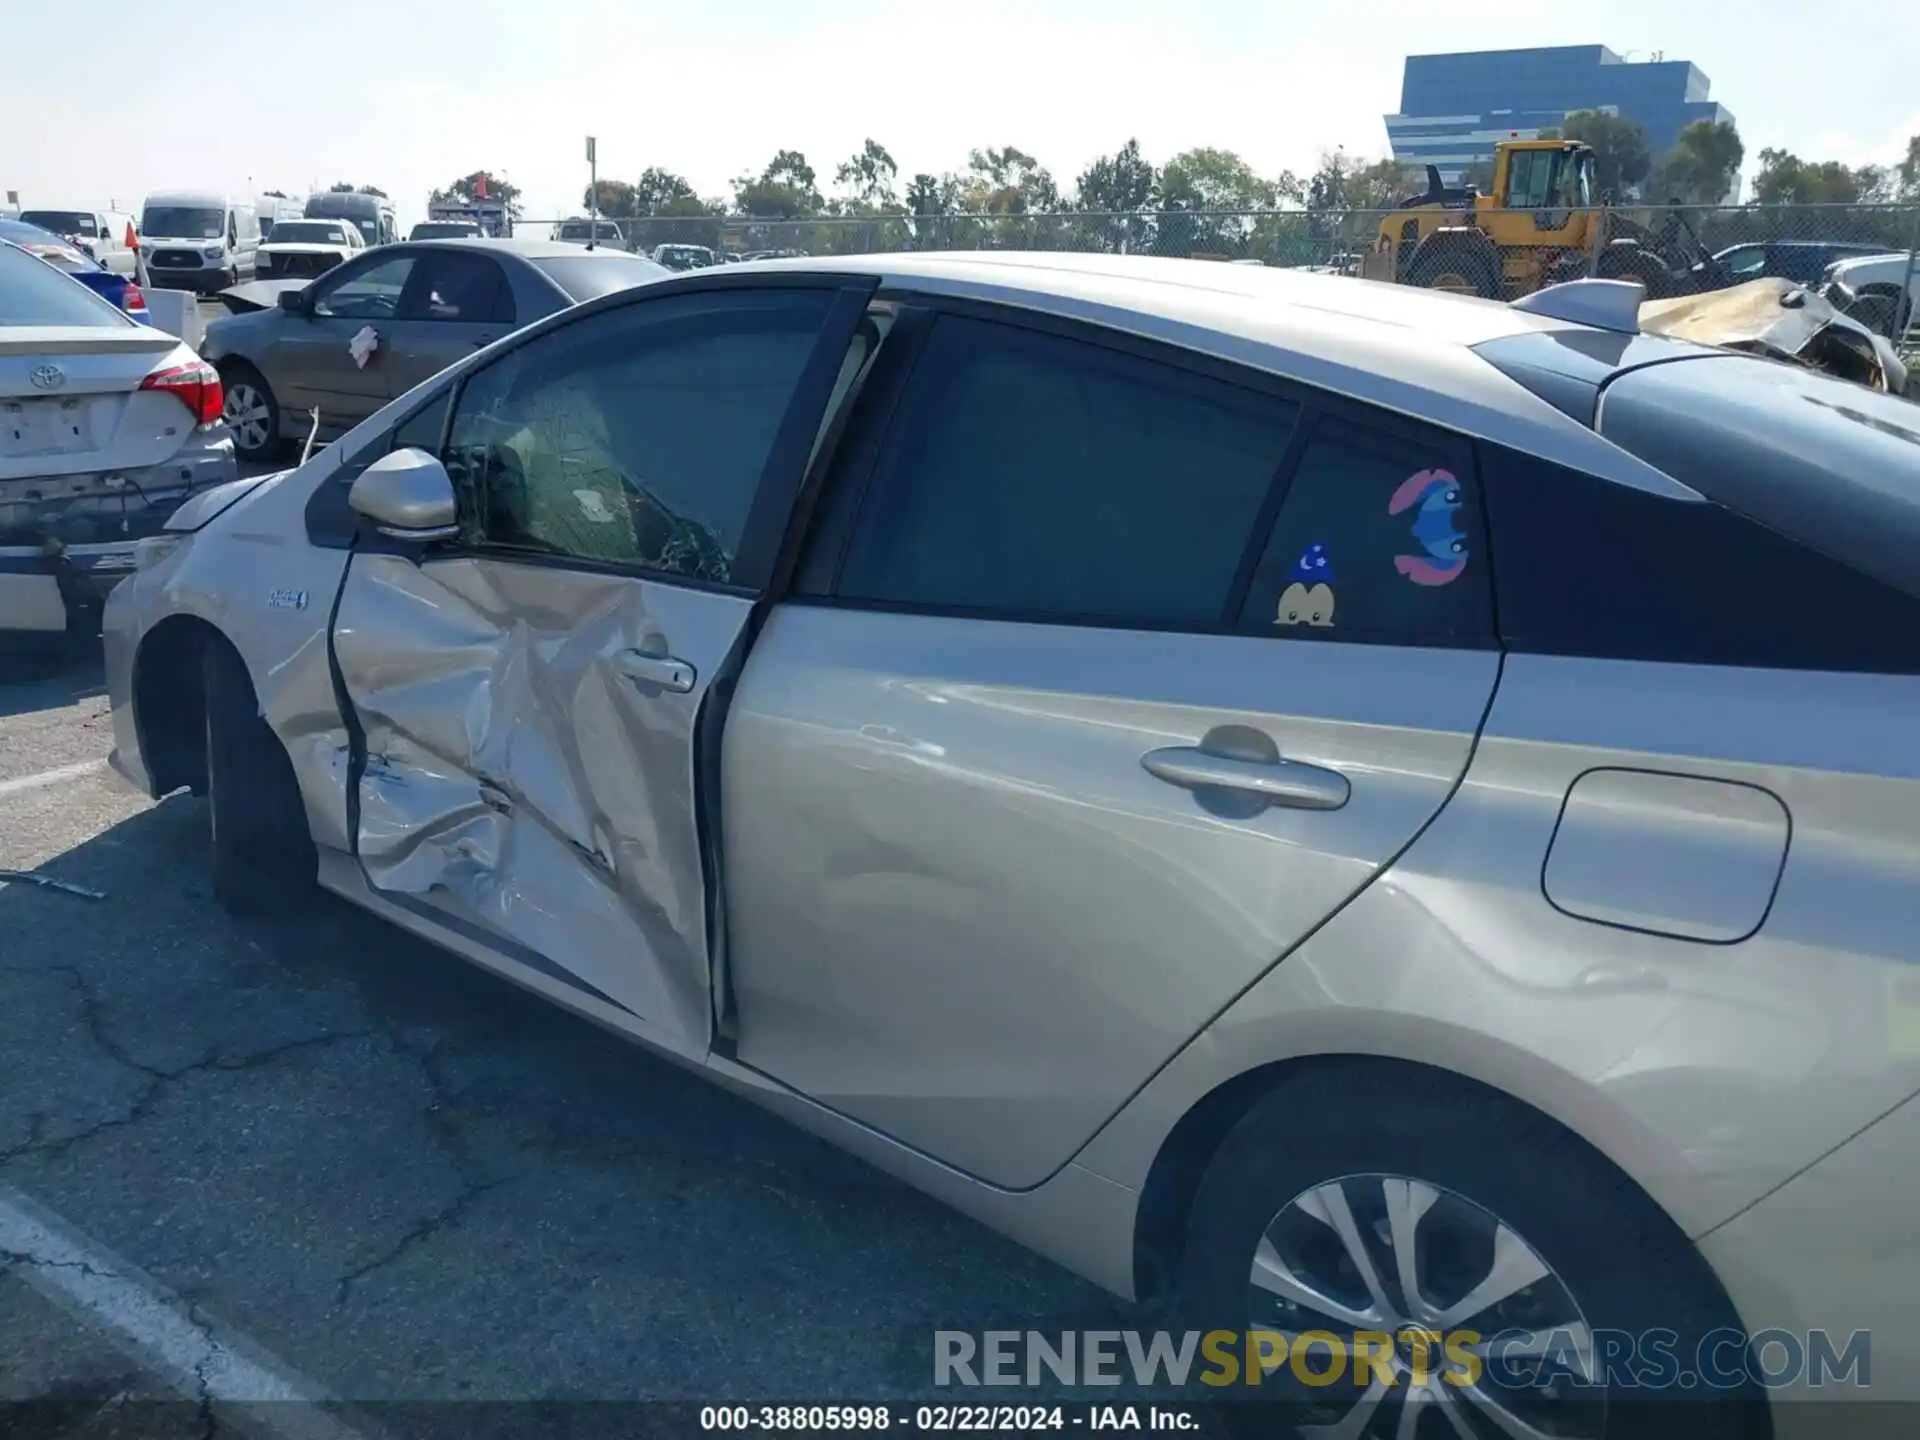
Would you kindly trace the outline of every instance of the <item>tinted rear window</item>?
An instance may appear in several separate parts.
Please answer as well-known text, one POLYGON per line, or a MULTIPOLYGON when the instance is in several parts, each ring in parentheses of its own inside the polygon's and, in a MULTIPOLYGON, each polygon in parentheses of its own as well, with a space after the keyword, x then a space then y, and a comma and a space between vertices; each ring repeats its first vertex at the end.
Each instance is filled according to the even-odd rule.
POLYGON ((611 252, 603 254, 543 258, 534 260, 533 265, 557 284, 576 302, 582 302, 637 285, 670 274, 666 268, 646 259, 623 252, 611 252))
POLYGON ((0 244, 0 326, 13 327, 40 326, 104 326, 133 324, 118 309, 82 285, 35 258, 7 244, 0 244))

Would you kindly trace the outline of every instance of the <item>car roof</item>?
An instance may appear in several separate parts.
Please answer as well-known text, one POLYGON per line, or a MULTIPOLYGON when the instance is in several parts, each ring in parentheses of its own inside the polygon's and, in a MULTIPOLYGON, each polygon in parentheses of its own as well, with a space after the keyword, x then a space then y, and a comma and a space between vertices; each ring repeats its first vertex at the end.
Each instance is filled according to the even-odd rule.
POLYGON ((468 249, 495 255, 505 252, 529 260, 552 258, 578 259, 583 253, 601 253, 630 258, 639 262, 643 258, 622 249, 585 251, 579 245, 556 241, 506 238, 499 239, 482 236, 461 236, 424 239, 407 243, 425 247, 468 249))
POLYGON ((997 304, 1088 322, 1242 364, 1503 444, 1657 493, 1695 499, 1695 493, 1603 439, 1475 354, 1474 346, 1527 334, 1592 329, 1493 301, 1344 276, 1171 258, 1064 252, 918 252, 905 254, 768 259, 726 267, 726 277, 785 272, 874 275, 889 286, 997 304))

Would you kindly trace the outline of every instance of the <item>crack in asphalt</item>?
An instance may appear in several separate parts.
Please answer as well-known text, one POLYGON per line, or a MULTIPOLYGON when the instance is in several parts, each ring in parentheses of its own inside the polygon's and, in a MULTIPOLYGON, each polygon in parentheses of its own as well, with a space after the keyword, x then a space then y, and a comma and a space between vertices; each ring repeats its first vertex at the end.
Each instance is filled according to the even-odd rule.
MULTIPOLYGON (((29 1154, 61 1154, 106 1132, 135 1125, 149 1117, 169 1087, 190 1076, 212 1073, 238 1073, 264 1066, 290 1053, 360 1039, 386 1039, 393 1051, 416 1064, 428 1091, 422 1117, 461 1185, 458 1195, 418 1221, 379 1254, 341 1276, 335 1283, 335 1306, 344 1304, 356 1285, 457 1224, 472 1204, 517 1177, 513 1174, 488 1176, 453 1115, 460 1096, 444 1072, 441 1040, 437 1035, 421 1044, 401 1029, 364 1028, 305 1037, 240 1055, 207 1054, 184 1066, 160 1067, 139 1059, 111 1034, 103 1001, 91 980, 76 965, 58 964, 39 966, 0 966, 0 974, 58 975, 68 982, 78 1000, 80 1021, 93 1045, 109 1060, 147 1081, 122 1115, 109 1117, 70 1135, 47 1139, 48 1117, 37 1110, 30 1119, 26 1141, 0 1150, 0 1165, 29 1154)), ((30 1256, 10 1256, 0 1251, 0 1259, 42 1264, 30 1256)), ((197 1305, 188 1314, 198 1326, 197 1305)), ((210 1409, 205 1412, 209 1425, 214 1425, 210 1409)))
POLYGON ((78 998, 80 1020, 92 1044, 113 1063, 146 1078, 147 1083, 129 1105, 126 1114, 107 1118, 70 1135, 47 1139, 47 1115, 37 1111, 30 1117, 28 1138, 19 1144, 0 1149, 0 1165, 28 1154, 59 1154, 108 1131, 133 1125, 148 1117, 170 1085, 196 1074, 243 1072, 269 1064, 290 1053, 354 1040, 380 1037, 384 1032, 374 1028, 331 1032, 300 1038, 240 1055, 207 1054, 188 1065, 166 1068, 139 1060, 108 1032, 102 1001, 91 982, 77 966, 60 964, 41 966, 0 966, 0 974, 58 975, 69 982, 78 998))
POLYGON ((402 1031, 394 1031, 389 1037, 397 1052, 415 1061, 427 1089, 428 1103, 421 1114, 461 1184, 460 1193, 434 1213, 424 1217, 381 1254, 341 1276, 335 1287, 335 1307, 344 1305, 356 1284, 394 1263, 442 1231, 456 1225, 474 1203, 516 1177, 510 1174, 483 1178, 483 1169, 452 1115, 459 1095, 446 1076, 442 1064, 441 1043, 437 1034, 424 1044, 412 1044, 402 1031))

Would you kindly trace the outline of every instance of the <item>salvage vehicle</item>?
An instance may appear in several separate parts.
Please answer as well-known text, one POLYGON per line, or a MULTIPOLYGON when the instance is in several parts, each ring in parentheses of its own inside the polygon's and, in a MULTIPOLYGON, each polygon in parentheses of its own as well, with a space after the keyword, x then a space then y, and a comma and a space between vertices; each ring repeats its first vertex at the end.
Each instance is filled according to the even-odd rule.
POLYGON ((34 225, 19 221, 0 219, 0 243, 12 245, 70 276, 140 323, 151 324, 151 316, 142 289, 128 276, 111 270, 64 240, 34 225))
POLYGON ((626 241, 617 222, 604 219, 598 220, 583 217, 564 220, 552 227, 552 241, 591 247, 607 246, 622 247, 626 241))
POLYGON ((362 191, 326 191, 310 195, 303 206, 304 217, 311 219, 342 219, 351 222, 358 229, 367 249, 394 242, 398 238, 396 213, 391 203, 382 196, 362 191))
POLYGON ((133 320, 94 291, 10 243, 0 243, 0 646, 49 653, 98 610, 110 588, 134 568, 136 550, 190 497, 215 489, 238 475, 232 442, 220 420, 221 398, 218 375, 175 337, 133 320))
POLYGON ((1836 309, 1898 343, 1912 326, 1920 300, 1920 264, 1915 264, 1909 252, 1899 251, 1841 260, 1830 266, 1821 278, 1821 293, 1836 309))
POLYGON ((143 205, 138 231, 153 285, 210 295, 254 277, 256 251, 261 238, 259 218, 253 201, 210 191, 174 191, 149 194, 143 205))
POLYGON ((256 275, 259 280, 319 277, 367 248, 357 227, 345 219, 310 220, 295 219, 279 221, 273 239, 261 244, 256 254, 256 275))
POLYGON ((1420 1380, 1391 1343, 1370 1388, 1264 1380, 1338 1430, 1431 1435, 1764 1435, 1740 1330, 1872 1329, 1875 1386, 1920 1394, 1910 1187, 1920 1129, 1920 1050, 1887 1028, 1917 958, 1911 903, 1920 881, 1920 411, 1798 367, 1637 333, 1637 286, 1583 281, 1503 305, 1353 279, 1138 256, 981 253, 861 256, 708 268, 562 311, 405 393, 305 466, 197 501, 107 608, 115 771, 149 795, 206 794, 214 891, 233 910, 283 912, 320 887, 754 1098, 1125 1296, 1173 1296, 1199 1326, 1345 1337, 1440 1329, 1476 1364, 1420 1380), (1717 1342, 1719 1405, 1595 1366, 1599 1337, 1659 1329, 1686 1363, 1717 1342))
POLYGON ((1777 277, 1810 286, 1819 284, 1828 268, 1839 260, 1859 255, 1880 254, 1884 247, 1858 242, 1807 241, 1771 241, 1741 244, 1716 251, 1713 257, 1732 285, 1766 277, 1777 277))
POLYGON ((136 275, 138 238, 132 217, 122 213, 107 211, 35 208, 23 211, 17 219, 55 234, 81 250, 106 270, 131 279, 136 275))
POLYGON ((1616 210, 1602 212, 1595 177, 1597 160, 1591 147, 1581 142, 1547 139, 1499 141, 1495 146, 1491 192, 1444 185, 1437 166, 1427 166, 1428 190, 1404 199, 1381 222, 1373 252, 1390 276, 1402 283, 1487 298, 1518 295, 1586 275, 1639 281, 1653 299, 1712 290, 1731 282, 1717 259, 1707 253, 1679 207, 1668 210, 1657 232, 1616 210))
POLYGON ((580 301, 666 275, 665 269, 620 249, 591 252, 558 243, 478 239, 399 243, 366 249, 311 283, 297 279, 256 282, 221 296, 236 313, 208 322, 199 352, 219 368, 225 390, 226 417, 243 460, 270 461, 288 440, 337 437, 432 375, 521 326, 580 301))

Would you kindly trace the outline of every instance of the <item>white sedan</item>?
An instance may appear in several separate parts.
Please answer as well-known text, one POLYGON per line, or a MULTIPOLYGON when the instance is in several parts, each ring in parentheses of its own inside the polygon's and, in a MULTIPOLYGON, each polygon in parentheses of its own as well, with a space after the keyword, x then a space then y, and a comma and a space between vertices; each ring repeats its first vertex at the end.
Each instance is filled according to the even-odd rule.
POLYGON ((219 374, 177 338, 131 319, 86 287, 16 246, 0 241, 0 497, 0 643, 12 649, 56 650, 69 628, 69 610, 96 607, 133 566, 141 539, 154 536, 188 497, 231 480, 237 473, 233 441, 221 418, 223 398, 219 374))

